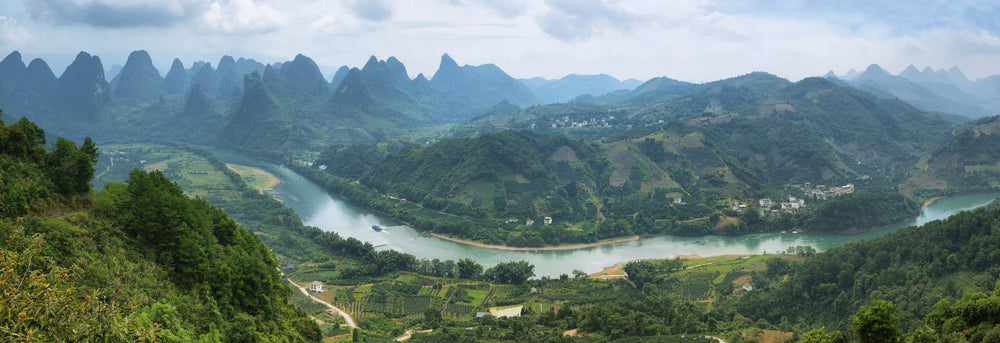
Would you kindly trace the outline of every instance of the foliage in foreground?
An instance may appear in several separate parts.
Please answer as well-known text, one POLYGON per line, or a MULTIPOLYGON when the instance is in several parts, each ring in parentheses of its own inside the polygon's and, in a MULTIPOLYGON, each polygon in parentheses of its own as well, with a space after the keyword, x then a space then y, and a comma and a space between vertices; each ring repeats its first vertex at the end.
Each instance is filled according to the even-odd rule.
POLYGON ((66 341, 158 341, 175 342, 204 341, 318 341, 321 336, 316 326, 301 310, 287 303, 290 289, 280 281, 273 254, 261 242, 218 209, 201 200, 186 198, 180 188, 158 172, 132 171, 127 184, 109 184, 96 196, 89 188, 97 149, 88 138, 79 150, 71 141, 59 138, 51 150, 44 148, 44 132, 23 119, 19 124, 0 126, 0 157, 4 162, 3 199, 20 196, 12 209, 0 214, 0 336, 21 340, 66 341))

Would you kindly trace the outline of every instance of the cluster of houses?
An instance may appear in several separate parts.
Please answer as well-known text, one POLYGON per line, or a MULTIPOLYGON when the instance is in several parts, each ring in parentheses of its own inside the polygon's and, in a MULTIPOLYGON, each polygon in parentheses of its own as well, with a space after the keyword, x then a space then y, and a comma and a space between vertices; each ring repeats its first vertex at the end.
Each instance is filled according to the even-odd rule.
POLYGON ((802 187, 803 193, 814 197, 819 200, 823 200, 835 197, 840 195, 853 193, 855 189, 854 184, 850 183, 840 186, 835 186, 829 187, 825 185, 817 185, 813 186, 810 182, 805 182, 802 187))
MULTIPOLYGON (((302 160, 304 161, 299 161, 299 162, 302 166, 309 167, 313 167, 315 163, 314 161, 308 161, 302 160)), ((325 165, 319 165, 317 168, 320 170, 326 170, 328 167, 325 165)))
MULTIPOLYGON (((553 221, 552 217, 547 216, 543 218, 543 225, 552 225, 553 221)), ((535 224, 535 220, 530 218, 525 220, 525 226, 532 226, 535 224)), ((510 223, 515 223, 519 222, 519 219, 515 218, 510 218, 505 222, 510 223)))
MULTIPOLYGON (((806 208, 805 199, 790 196, 786 202, 776 202, 769 198, 763 198, 758 200, 758 205, 760 216, 777 216, 783 213, 794 213, 803 208, 806 208)), ((813 197, 818 200, 824 200, 835 197, 840 195, 853 193, 855 189, 853 184, 849 183, 842 186, 837 186, 829 187, 825 185, 813 185, 806 181, 800 188, 807 197, 813 197)), ((731 201, 732 210, 739 212, 745 212, 747 209, 747 204, 743 201, 735 199, 731 201)), ((674 200, 676 203, 679 198, 674 200)))
MULTIPOLYGON (((108 157, 113 165, 117 155, 118 161, 131 161, 127 156, 128 152, 123 150, 119 150, 115 149, 116 150, 103 151, 99 151, 100 154, 108 157)), ((145 164, 147 160, 140 160, 140 164, 145 164)))
MULTIPOLYGON (((576 121, 575 120, 571 121, 568 115, 561 118, 552 118, 550 124, 552 129, 565 128, 601 127, 608 128, 612 127, 612 122, 615 118, 614 114, 603 118, 597 118, 593 117, 588 120, 576 121)), ((532 128, 534 128, 534 124, 532 124, 532 128)))
MULTIPOLYGON (((794 213, 800 209, 806 207, 805 199, 794 197, 789 197, 787 202, 776 202, 769 198, 763 198, 758 200, 758 208, 761 216, 776 216, 782 213, 794 213), (774 207, 778 207, 780 209, 775 209, 774 207)), ((745 212, 747 209, 747 203, 734 199, 732 202, 732 210, 739 212, 745 212)))

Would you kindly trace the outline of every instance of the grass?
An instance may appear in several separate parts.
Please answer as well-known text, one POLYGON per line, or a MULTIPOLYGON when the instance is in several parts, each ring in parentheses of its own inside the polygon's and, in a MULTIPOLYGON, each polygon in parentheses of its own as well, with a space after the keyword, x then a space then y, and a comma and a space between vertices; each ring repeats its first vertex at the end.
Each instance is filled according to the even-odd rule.
POLYGON ((261 192, 273 189, 273 187, 279 183, 278 178, 272 174, 260 168, 235 164, 226 164, 227 167, 240 175, 247 184, 261 192))
POLYGON ((116 144, 101 146, 102 153, 97 166, 98 171, 94 181, 95 187, 100 187, 109 182, 122 182, 127 179, 129 171, 138 168, 146 171, 159 170, 169 179, 175 182, 184 190, 187 195, 204 198, 210 201, 214 200, 235 201, 242 197, 239 186, 233 183, 223 172, 218 170, 205 158, 179 148, 151 143, 141 144, 116 144))

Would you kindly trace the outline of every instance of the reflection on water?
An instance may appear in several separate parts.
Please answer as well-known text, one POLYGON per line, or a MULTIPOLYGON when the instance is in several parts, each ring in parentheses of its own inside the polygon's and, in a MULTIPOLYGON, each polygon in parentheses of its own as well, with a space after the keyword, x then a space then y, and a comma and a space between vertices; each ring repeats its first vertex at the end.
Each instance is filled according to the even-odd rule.
POLYGON ((453 259, 471 258, 488 267, 504 261, 526 260, 535 265, 536 276, 557 276, 578 269, 591 273, 613 264, 630 260, 696 254, 704 256, 726 254, 753 254, 784 251, 789 247, 809 245, 821 251, 855 240, 867 239, 884 235, 910 225, 921 225, 930 221, 944 218, 958 212, 986 205, 994 199, 995 195, 958 196, 939 200, 923 210, 918 218, 888 229, 849 235, 824 235, 781 233, 755 234, 740 236, 718 236, 684 237, 660 235, 629 242, 567 251, 506 251, 474 247, 429 237, 422 237, 416 230, 353 205, 329 194, 313 183, 283 166, 227 152, 212 151, 221 159, 227 162, 260 167, 276 175, 282 181, 269 194, 278 198, 298 213, 305 224, 336 232, 345 237, 353 237, 386 249, 392 249, 412 254, 419 258, 453 259), (382 226, 385 230, 378 232, 371 229, 372 224, 382 226))

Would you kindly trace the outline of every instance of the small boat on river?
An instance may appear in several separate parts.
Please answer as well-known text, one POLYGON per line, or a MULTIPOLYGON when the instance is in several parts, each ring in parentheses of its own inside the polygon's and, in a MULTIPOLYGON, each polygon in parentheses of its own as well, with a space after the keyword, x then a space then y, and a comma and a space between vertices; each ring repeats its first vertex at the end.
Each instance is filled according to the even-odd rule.
POLYGON ((375 231, 378 232, 382 231, 382 228, 381 227, 377 225, 373 225, 371 228, 375 231))

